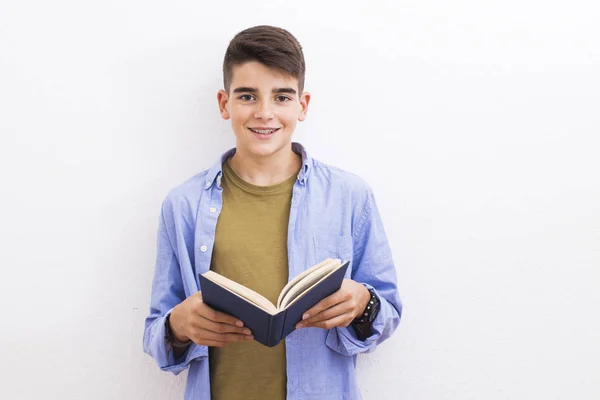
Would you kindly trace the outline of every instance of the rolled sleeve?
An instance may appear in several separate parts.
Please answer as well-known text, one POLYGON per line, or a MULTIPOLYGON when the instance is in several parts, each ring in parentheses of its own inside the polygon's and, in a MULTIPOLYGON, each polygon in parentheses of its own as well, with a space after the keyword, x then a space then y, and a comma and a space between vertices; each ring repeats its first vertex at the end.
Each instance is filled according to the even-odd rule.
POLYGON ((174 359, 174 352, 172 346, 165 341, 165 326, 166 316, 170 314, 172 309, 163 316, 155 319, 145 331, 144 340, 144 351, 155 359, 158 365, 161 370, 171 372, 176 375, 188 368, 190 363, 195 360, 207 356, 207 347, 191 343, 179 359, 174 359))
POLYGON ((165 341, 165 323, 167 315, 186 298, 179 262, 177 257, 165 223, 164 212, 165 208, 163 204, 163 209, 159 223, 157 246, 157 259, 152 286, 150 314, 146 319, 143 341, 144 352, 153 357, 156 361, 161 370, 172 372, 176 375, 188 367, 193 360, 208 356, 206 346, 200 346, 192 343, 181 357, 176 360, 172 346, 165 341))
POLYGON ((365 339, 364 341, 357 338, 352 327, 337 327, 329 331, 326 340, 326 345, 331 349, 345 356, 351 356, 363 352, 368 353, 374 351, 376 347, 390 336, 399 324, 400 316, 395 307, 384 298, 369 284, 363 283, 366 288, 372 290, 378 297, 381 303, 380 310, 377 315, 371 326, 372 335, 365 339))
POLYGON ((396 272, 391 252, 379 213, 373 195, 369 190, 362 213, 357 225, 356 231, 353 235, 354 250, 352 265, 352 279, 362 284, 368 289, 373 290, 380 300, 380 310, 372 324, 372 335, 363 341, 357 338, 352 327, 337 327, 330 330, 327 335, 326 344, 329 348, 343 355, 350 356, 363 352, 371 352, 381 343, 390 337, 399 325, 402 311, 402 304, 398 293, 396 272))

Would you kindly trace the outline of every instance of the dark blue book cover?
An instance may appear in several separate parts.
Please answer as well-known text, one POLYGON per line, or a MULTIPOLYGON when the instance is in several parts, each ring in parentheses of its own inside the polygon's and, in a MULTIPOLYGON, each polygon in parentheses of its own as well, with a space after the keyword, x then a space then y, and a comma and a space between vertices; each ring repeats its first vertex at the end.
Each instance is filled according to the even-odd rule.
POLYGON ((336 270, 319 283, 314 286, 305 294, 290 306, 276 314, 272 315, 257 306, 199 274, 203 301, 213 309, 229 314, 239 319, 251 330, 255 340, 268 347, 272 347, 276 345, 289 334, 295 330, 295 326, 301 319, 304 313, 324 298, 336 292, 341 287, 349 262, 345 262, 336 270))

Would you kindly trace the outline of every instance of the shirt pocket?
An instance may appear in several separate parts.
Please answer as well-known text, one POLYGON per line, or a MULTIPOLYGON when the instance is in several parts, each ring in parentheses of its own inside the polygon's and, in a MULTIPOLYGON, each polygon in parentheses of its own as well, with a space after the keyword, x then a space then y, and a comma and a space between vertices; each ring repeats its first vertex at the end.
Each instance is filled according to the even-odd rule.
MULTIPOLYGON (((351 261, 353 250, 352 236, 340 235, 320 234, 314 236, 314 241, 316 260, 317 263, 329 258, 339 259, 343 262, 347 261, 351 261)), ((346 273, 350 274, 350 267, 346 273)))

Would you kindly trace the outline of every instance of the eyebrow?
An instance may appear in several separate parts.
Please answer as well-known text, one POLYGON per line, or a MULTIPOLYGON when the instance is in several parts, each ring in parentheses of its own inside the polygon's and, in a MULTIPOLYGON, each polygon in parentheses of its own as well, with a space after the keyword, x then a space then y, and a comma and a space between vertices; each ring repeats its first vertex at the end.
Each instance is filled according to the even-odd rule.
MULTIPOLYGON (((255 88, 249 87, 238 87, 233 90, 233 93, 256 93, 259 91, 255 88)), ((277 88, 272 90, 272 93, 275 94, 287 93, 290 94, 297 94, 296 90, 292 88, 288 87, 286 88, 277 88)))

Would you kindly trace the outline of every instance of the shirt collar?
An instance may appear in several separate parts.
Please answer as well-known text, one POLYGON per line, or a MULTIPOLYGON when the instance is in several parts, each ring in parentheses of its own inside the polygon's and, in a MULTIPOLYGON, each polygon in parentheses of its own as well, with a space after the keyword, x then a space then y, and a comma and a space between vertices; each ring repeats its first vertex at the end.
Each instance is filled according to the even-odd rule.
MULTIPOLYGON (((220 181, 222 173, 222 166, 224 162, 235 154, 237 148, 232 148, 221 155, 220 159, 210 168, 206 176, 205 185, 205 189, 209 189, 217 179, 217 184, 220 188, 220 181)), ((297 179, 302 185, 305 185, 313 162, 312 158, 309 155, 304 146, 296 142, 292 142, 292 150, 302 157, 302 165, 299 173, 297 179)))

